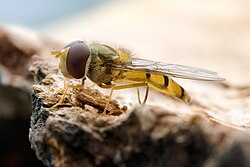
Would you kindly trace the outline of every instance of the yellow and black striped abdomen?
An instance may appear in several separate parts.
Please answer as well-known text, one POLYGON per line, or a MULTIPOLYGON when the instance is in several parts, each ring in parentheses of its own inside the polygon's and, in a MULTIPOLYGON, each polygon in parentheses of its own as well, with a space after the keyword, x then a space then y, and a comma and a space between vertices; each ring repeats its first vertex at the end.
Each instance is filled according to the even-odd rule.
POLYGON ((124 79, 132 81, 140 82, 144 82, 148 83, 148 86, 156 90, 165 94, 173 96, 183 101, 188 103, 190 102, 190 98, 186 91, 178 84, 175 81, 168 77, 163 75, 154 74, 143 72, 128 72, 126 75, 126 77, 124 79))

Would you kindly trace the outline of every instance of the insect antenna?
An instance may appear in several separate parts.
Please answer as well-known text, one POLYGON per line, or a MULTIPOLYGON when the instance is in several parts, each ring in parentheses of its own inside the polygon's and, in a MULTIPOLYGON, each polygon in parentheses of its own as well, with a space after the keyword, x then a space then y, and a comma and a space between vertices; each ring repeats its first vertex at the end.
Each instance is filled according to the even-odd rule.
POLYGON ((53 50, 55 51, 51 51, 51 55, 55 56, 55 58, 60 58, 58 57, 62 56, 62 52, 60 51, 53 50))

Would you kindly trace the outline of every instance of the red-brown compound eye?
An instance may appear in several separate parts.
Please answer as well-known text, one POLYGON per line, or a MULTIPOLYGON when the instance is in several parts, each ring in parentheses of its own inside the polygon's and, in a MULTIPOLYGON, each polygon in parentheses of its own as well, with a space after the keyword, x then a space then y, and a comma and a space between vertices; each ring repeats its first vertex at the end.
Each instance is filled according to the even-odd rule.
POLYGON ((69 51, 68 51, 66 63, 67 67, 67 70, 71 76, 77 79, 83 78, 85 75, 86 64, 88 59, 90 55, 90 50, 87 44, 81 41, 75 41, 66 46, 69 47, 69 51))

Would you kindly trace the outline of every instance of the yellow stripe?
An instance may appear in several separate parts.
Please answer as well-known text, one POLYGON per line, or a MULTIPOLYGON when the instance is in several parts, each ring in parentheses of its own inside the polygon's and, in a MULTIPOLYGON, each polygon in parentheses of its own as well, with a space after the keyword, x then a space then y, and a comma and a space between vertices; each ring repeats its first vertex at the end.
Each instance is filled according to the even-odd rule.
POLYGON ((146 82, 147 80, 146 73, 144 72, 127 72, 125 78, 122 79, 133 81, 140 82, 146 82))
POLYGON ((144 72, 128 72, 125 77, 124 79, 132 81, 141 82, 147 82, 149 86, 150 87, 156 90, 165 94, 173 96, 185 102, 190 102, 190 98, 186 91, 178 84, 173 80, 170 78, 166 76, 154 74, 152 74, 144 72))

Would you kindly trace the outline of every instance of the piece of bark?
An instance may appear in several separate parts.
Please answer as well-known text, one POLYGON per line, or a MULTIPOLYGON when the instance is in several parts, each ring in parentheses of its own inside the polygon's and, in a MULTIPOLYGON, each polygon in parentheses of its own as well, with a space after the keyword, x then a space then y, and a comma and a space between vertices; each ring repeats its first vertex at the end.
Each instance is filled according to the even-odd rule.
MULTIPOLYGON (((62 104, 56 108, 51 110, 49 108, 58 102, 62 94, 63 83, 64 79, 55 64, 39 59, 33 63, 32 72, 40 83, 33 86, 34 92, 32 99, 33 112, 31 118, 31 125, 29 137, 32 147, 36 152, 37 157, 47 166, 143 166, 151 167, 164 166, 176 167, 181 166, 249 166, 250 153, 250 143, 248 139, 250 135, 233 128, 222 122, 215 119, 205 112, 210 110, 210 107, 196 100, 191 105, 192 113, 185 113, 186 109, 185 105, 181 106, 175 99, 168 99, 178 106, 175 110, 171 110, 153 105, 138 105, 129 110, 117 101, 112 100, 108 108, 107 115, 102 114, 108 97, 93 87, 86 86, 81 89, 69 89, 65 98, 62 104)), ((79 81, 73 80, 70 84, 77 84, 79 81)))

